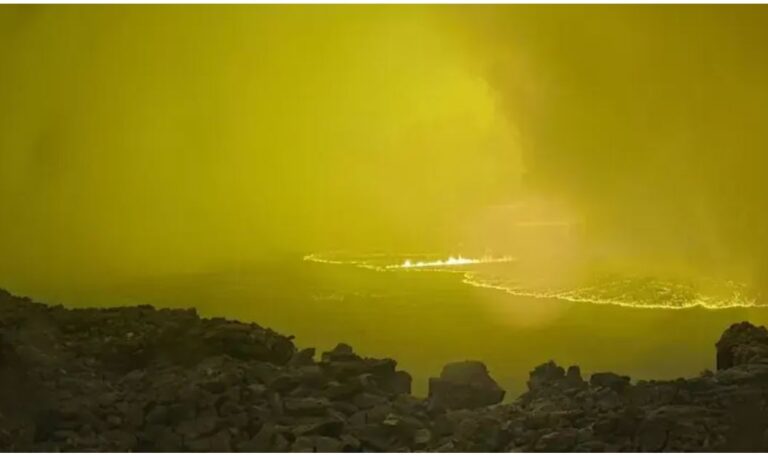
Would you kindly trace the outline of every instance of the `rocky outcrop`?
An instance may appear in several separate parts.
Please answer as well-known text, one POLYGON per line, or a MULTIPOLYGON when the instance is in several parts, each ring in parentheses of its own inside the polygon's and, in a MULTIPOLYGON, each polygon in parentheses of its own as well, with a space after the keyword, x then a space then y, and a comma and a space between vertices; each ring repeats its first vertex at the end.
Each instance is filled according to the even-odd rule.
POLYGON ((567 371, 555 364, 555 361, 550 361, 537 367, 529 373, 529 380, 527 385, 531 393, 536 393, 548 390, 560 390, 577 387, 581 387, 585 383, 582 378, 579 366, 570 366, 567 371))
POLYGON ((347 343, 316 355, 314 348, 296 349, 291 339, 261 326, 222 319, 202 319, 192 310, 158 310, 149 306, 79 310, 47 306, 0 291, 0 451, 230 451, 253 452, 424 451, 461 452, 522 451, 545 452, 644 451, 767 451, 768 447, 768 362, 765 358, 766 330, 744 322, 730 327, 717 344, 719 370, 688 379, 634 382, 627 376, 602 371, 583 377, 579 366, 560 367, 553 360, 531 370, 526 394, 501 405, 504 393, 482 362, 470 361, 447 364, 439 376, 431 379, 428 399, 411 396, 411 376, 397 368, 395 360, 362 357, 347 343))
POLYGON ((763 326, 758 327, 746 322, 741 322, 730 326, 723 334, 716 345, 717 351, 717 370, 727 369, 732 367, 762 360, 768 360, 768 330, 763 326))
POLYGON ((490 376, 486 367, 481 361, 463 361, 449 364, 444 367, 439 378, 429 378, 429 400, 432 407, 439 409, 469 409, 483 407, 500 403, 506 394, 490 376))

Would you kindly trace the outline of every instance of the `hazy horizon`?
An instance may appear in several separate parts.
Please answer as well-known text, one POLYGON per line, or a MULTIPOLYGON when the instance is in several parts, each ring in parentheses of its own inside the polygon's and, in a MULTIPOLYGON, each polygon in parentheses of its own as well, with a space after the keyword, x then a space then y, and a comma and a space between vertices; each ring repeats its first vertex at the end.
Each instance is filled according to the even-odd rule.
POLYGON ((1 282, 26 287, 109 283, 142 276, 204 271, 315 251, 482 253, 576 257, 649 274, 709 273, 763 285, 766 276, 766 135, 760 121, 768 114, 768 64, 762 57, 768 26, 768 8, 761 6, 551 6, 547 5, 455 6, 384 5, 332 6, 102 6, 0 6, 0 190, 5 206, 0 230, 1 282), (560 224, 569 227, 568 238, 551 234, 560 224))

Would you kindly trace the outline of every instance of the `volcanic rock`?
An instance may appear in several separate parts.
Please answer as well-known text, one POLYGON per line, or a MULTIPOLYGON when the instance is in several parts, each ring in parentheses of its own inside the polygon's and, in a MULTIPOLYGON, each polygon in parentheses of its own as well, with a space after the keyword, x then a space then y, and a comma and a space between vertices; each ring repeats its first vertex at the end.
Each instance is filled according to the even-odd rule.
POLYGON ((629 386, 630 381, 630 377, 626 376, 621 376, 611 372, 600 372, 598 373, 593 373, 590 379, 590 385, 594 387, 605 387, 619 393, 623 392, 626 387, 629 386))
POLYGON ((296 351, 291 339, 261 326, 219 318, 203 319, 193 310, 164 310, 146 306, 72 310, 44 305, 0 291, 0 451, 151 452, 247 452, 428 451, 461 452, 524 451, 560 452, 633 451, 768 451, 768 330, 748 323, 735 324, 725 331, 717 345, 717 372, 704 371, 696 378, 630 383, 629 377, 609 372, 593 373, 586 384, 577 365, 564 369, 551 360, 531 370, 527 392, 508 404, 499 404, 505 395, 482 362, 470 361, 448 364, 439 376, 430 379, 428 399, 411 396, 411 375, 398 370, 395 360, 370 358, 355 354, 351 346, 341 343, 315 361, 313 348, 296 351))
POLYGON ((432 405, 442 406, 451 409, 477 408, 496 404, 502 401, 505 393, 490 376, 486 367, 481 361, 465 361, 447 364, 444 368, 439 378, 429 378, 429 398, 432 405))
POLYGON ((716 344, 717 352, 717 369, 721 370, 759 360, 768 359, 768 330, 763 326, 755 326, 748 322, 741 322, 730 326, 722 335, 716 344))

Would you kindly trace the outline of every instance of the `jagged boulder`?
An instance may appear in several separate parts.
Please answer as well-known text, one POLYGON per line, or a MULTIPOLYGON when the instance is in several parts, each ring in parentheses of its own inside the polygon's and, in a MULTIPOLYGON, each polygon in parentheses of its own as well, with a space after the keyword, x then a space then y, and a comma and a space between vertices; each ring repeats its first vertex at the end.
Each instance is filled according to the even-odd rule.
POLYGON ((410 394, 412 378, 406 371, 396 371, 397 362, 389 358, 380 359, 372 358, 365 358, 358 356, 348 344, 340 343, 333 349, 322 354, 320 366, 325 374, 338 381, 341 385, 334 385, 332 397, 339 398, 356 393, 361 390, 374 388, 392 394, 410 394))
POLYGON ((280 335, 269 329, 265 329, 255 324, 249 324, 226 320, 214 319, 206 321, 205 331, 202 336, 202 340, 206 347, 219 354, 226 354, 240 359, 272 362, 276 364, 286 364, 291 360, 296 350, 291 338, 280 335))
POLYGON ((549 361, 534 368, 534 370, 529 373, 529 379, 527 383, 529 390, 533 391, 552 386, 563 380, 565 377, 565 370, 553 361, 549 361))
POLYGON ((610 372, 599 372, 591 374, 590 383, 593 387, 601 387, 608 388, 619 393, 623 392, 630 383, 630 377, 620 375, 610 372))
POLYGON ((331 351, 323 352, 321 360, 327 363, 332 362, 353 361, 357 361, 361 359, 361 357, 354 353, 353 348, 349 345, 345 343, 339 343, 331 351))
POLYGON ((717 369, 722 370, 768 358, 768 330, 763 326, 755 326, 748 322, 741 322, 730 326, 722 335, 720 339, 716 344, 717 352, 717 369))
POLYGON ((298 351, 293 355, 288 364, 292 366, 305 366, 314 364, 315 348, 310 347, 298 351))
POLYGON ((476 408, 500 403, 504 399, 505 392, 490 376, 484 363, 477 361, 466 361, 447 364, 443 369, 439 378, 429 378, 429 400, 432 406, 440 408, 455 409, 476 408))
POLYGON ((377 382, 380 389, 393 394, 411 394, 412 379, 411 375, 405 371, 396 371, 388 375, 379 378, 377 382))
POLYGON ((554 361, 550 361, 536 367, 529 374, 529 379, 527 383, 530 392, 537 392, 549 389, 563 389, 580 387, 585 384, 578 366, 571 366, 566 370, 559 366, 554 361))
POLYGON ((580 367, 574 365, 568 367, 566 374, 566 383, 576 386, 577 385, 582 385, 584 382, 581 373, 580 367))

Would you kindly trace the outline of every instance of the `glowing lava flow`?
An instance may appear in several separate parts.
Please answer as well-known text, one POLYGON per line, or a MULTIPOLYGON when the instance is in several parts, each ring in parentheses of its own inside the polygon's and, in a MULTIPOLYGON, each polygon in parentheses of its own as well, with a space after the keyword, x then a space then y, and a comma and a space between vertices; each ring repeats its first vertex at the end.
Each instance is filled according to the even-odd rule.
POLYGON ((486 257, 478 259, 469 258, 465 258, 460 255, 457 258, 452 256, 445 260, 425 261, 411 261, 410 259, 406 259, 402 264, 386 266, 389 269, 416 269, 438 267, 447 267, 468 265, 492 263, 507 262, 513 261, 513 258, 509 257, 497 258, 486 257))
POLYGON ((585 303, 601 305, 612 305, 631 308, 666 309, 680 310, 698 307, 714 310, 718 309, 762 307, 766 306, 746 297, 740 291, 734 291, 731 296, 719 298, 696 292, 692 297, 687 297, 673 302, 665 301, 650 301, 632 297, 628 294, 611 294, 600 289, 606 289, 613 285, 607 284, 560 290, 534 290, 521 287, 510 286, 481 279, 472 273, 464 273, 463 283, 474 287, 498 290, 514 296, 542 299, 556 299, 576 303, 585 303))
POLYGON ((461 282, 473 287, 496 290, 515 296, 539 299, 555 299, 575 303, 583 303, 638 308, 661 309, 685 309, 697 307, 712 309, 763 307, 768 305, 760 303, 748 293, 746 285, 730 282, 706 281, 700 285, 692 285, 662 279, 626 278, 592 281, 578 285, 555 287, 532 286, 520 283, 513 278, 493 277, 463 266, 496 263, 515 262, 515 257, 500 257, 466 258, 460 255, 436 260, 437 256, 424 254, 398 255, 381 254, 357 257, 352 259, 337 259, 319 254, 311 254, 304 257, 305 261, 329 264, 346 265, 383 272, 390 271, 403 271, 448 272, 461 275, 461 282), (400 263, 386 265, 384 258, 392 262, 392 258, 405 260, 400 263), (430 257, 434 260, 414 260, 430 257))
MULTIPOLYGON (((342 265, 350 265, 362 268, 380 271, 404 269, 419 270, 430 270, 434 271, 445 270, 457 271, 454 269, 445 269, 456 267, 470 265, 513 262, 516 258, 506 256, 504 257, 495 257, 485 256, 481 258, 467 258, 460 255, 455 257, 451 256, 446 259, 430 260, 419 260, 417 261, 407 258, 401 264, 392 264, 388 265, 372 262, 370 258, 381 257, 385 255, 381 255, 351 259, 337 259, 319 254, 309 254, 303 257, 304 261, 329 264, 342 265)), ((415 257, 425 257, 426 255, 418 254, 414 254, 415 257)), ((408 255, 402 255, 401 259, 408 255)))

